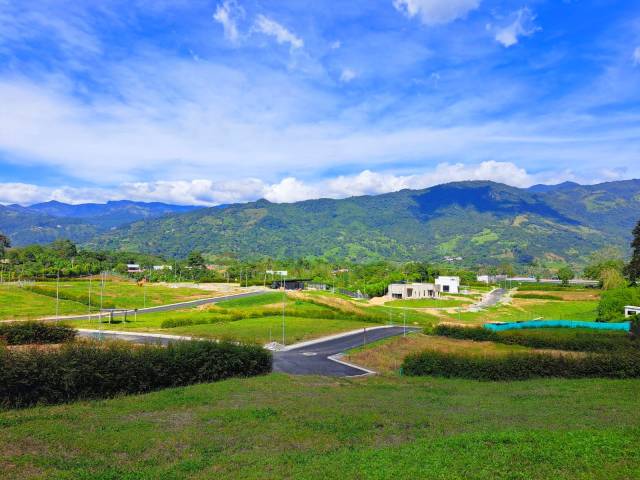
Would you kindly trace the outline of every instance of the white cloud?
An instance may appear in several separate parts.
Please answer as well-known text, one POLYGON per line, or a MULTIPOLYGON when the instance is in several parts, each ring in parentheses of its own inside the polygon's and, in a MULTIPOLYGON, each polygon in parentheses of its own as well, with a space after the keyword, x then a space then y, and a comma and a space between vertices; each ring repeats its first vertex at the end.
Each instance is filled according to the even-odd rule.
POLYGON ((510 47, 518 43, 520 37, 528 37, 541 29, 534 24, 536 17, 530 9, 526 7, 524 7, 513 14, 514 19, 511 23, 496 30, 495 39, 506 48, 510 47))
POLYGON ((356 71, 350 68, 344 68, 341 73, 340 80, 345 83, 348 83, 355 79, 358 75, 356 71))
POLYGON ((304 47, 304 41, 293 33, 277 22, 261 14, 257 16, 254 28, 256 31, 275 38, 278 44, 283 44, 288 43, 292 49, 298 49, 304 47))
POLYGON ((342 41, 337 40, 333 42, 332 42, 330 46, 331 49, 334 50, 340 49, 342 45, 341 42, 342 41))
POLYGON ((640 65, 640 46, 639 46, 634 50, 633 57, 633 61, 636 66, 640 65))
POLYGON ((411 18, 419 15, 422 22, 427 25, 446 24, 458 19, 464 18, 469 12, 478 8, 481 0, 393 0, 393 4, 396 9, 411 18))
POLYGON ((239 39, 238 20, 244 17, 244 9, 234 0, 225 0, 224 2, 218 5, 213 16, 214 20, 220 23, 223 27, 224 33, 226 38, 235 43, 239 39))
MULTIPOLYGON (((268 183, 252 177, 230 181, 213 181, 209 179, 125 183, 113 188, 79 188, 67 187, 53 188, 21 183, 0 183, 0 204, 16 203, 24 205, 53 200, 69 203, 104 202, 110 200, 158 201, 177 204, 207 206, 251 201, 263 198, 276 203, 286 203, 319 198, 344 198, 354 196, 379 194, 407 189, 421 189, 444 183, 471 180, 489 180, 519 187, 526 187, 538 183, 557 183, 567 180, 576 180, 586 183, 585 179, 576 177, 572 172, 550 172, 546 174, 530 174, 524 169, 511 162, 486 161, 478 164, 443 163, 431 170, 409 175, 399 175, 366 170, 354 175, 345 175, 314 181, 304 181, 289 175, 276 183, 268 183)), ((612 180, 614 174, 610 171, 602 171, 601 180, 612 180)), ((621 176, 617 172, 615 179, 621 176)))

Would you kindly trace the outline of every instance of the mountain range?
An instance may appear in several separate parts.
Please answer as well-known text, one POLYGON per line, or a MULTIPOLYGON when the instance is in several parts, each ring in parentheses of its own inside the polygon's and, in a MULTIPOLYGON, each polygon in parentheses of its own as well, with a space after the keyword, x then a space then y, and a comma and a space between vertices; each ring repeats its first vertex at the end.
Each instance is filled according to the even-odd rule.
POLYGON ((182 257, 194 249, 208 254, 244 257, 269 256, 273 258, 315 256, 336 260, 364 261, 382 258, 396 260, 421 259, 439 262, 448 257, 461 258, 464 264, 511 262, 528 263, 536 259, 546 264, 583 263, 591 252, 606 246, 617 246, 627 251, 633 226, 640 218, 640 179, 581 186, 570 182, 557 185, 538 185, 524 189, 486 181, 456 182, 419 190, 404 190, 386 194, 337 199, 320 199, 284 204, 271 203, 267 200, 209 208, 202 208, 128 202, 110 202, 128 204, 127 208, 110 210, 78 205, 71 209, 64 205, 0 208, 0 228, 18 244, 47 241, 54 237, 66 236, 90 247, 122 249, 182 257), (5 209, 12 211, 13 224, 7 225, 5 209))
POLYGON ((171 205, 157 202, 148 203, 124 200, 120 201, 110 201, 104 204, 92 203, 74 205, 53 201, 35 204, 27 207, 16 205, 0 206, 0 231, 8 235, 16 246, 38 243, 47 243, 59 238, 69 238, 79 243, 85 242, 110 229, 143 219, 156 218, 169 214, 189 212, 200 207, 171 205))

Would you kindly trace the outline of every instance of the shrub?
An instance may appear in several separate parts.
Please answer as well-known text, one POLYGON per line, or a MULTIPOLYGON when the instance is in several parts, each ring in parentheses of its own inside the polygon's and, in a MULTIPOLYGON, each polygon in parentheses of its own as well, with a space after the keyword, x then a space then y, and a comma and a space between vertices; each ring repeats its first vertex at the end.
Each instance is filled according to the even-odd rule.
POLYGON ((583 329, 559 328, 548 328, 513 330, 500 332, 496 332, 480 327, 464 327, 439 325, 432 331, 435 335, 478 341, 490 341, 542 349, 555 349, 573 351, 604 352, 622 350, 627 350, 640 347, 637 342, 633 342, 629 335, 621 331, 604 331, 583 329))
POLYGON ((57 324, 52 324, 41 322, 12 322, 8 323, 0 324, 0 340, 9 345, 40 344, 53 344, 66 342, 74 339, 77 333, 73 328, 57 324))
POLYGON ((231 377, 245 377, 268 373, 272 367, 271 353, 257 346, 241 346, 228 343, 217 343, 204 341, 174 342, 167 347, 155 346, 138 346, 119 342, 97 343, 92 342, 70 343, 55 351, 45 351, 38 349, 19 351, 0 350, 0 406, 14 408, 40 404, 51 404, 67 402, 79 399, 104 398, 120 394, 142 393, 163 388, 180 386, 203 382, 211 382, 231 377))
POLYGON ((610 354, 589 354, 584 356, 554 355, 519 353, 505 356, 469 356, 433 351, 426 351, 421 353, 408 356, 403 363, 403 371, 406 375, 415 376, 430 375, 448 377, 456 377, 481 380, 504 381, 546 377, 577 378, 601 377, 608 378, 640 378, 640 355, 636 352, 629 352, 610 354))
POLYGON ((640 288, 634 287, 624 287, 603 292, 598 307, 598 320, 606 322, 624 321, 624 307, 628 305, 640 305, 640 288))

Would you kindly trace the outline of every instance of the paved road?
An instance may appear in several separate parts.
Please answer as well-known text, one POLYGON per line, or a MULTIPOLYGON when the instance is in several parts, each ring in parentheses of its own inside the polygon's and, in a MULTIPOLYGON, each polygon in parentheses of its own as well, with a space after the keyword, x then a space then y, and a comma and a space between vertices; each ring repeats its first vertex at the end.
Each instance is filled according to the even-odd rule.
POLYGON ((474 309, 488 308, 495 305, 499 303, 503 296, 507 293, 506 289, 499 288, 492 291, 479 302, 470 307, 474 309))
MULTIPOLYGON (((245 293, 214 297, 205 298, 172 304, 156 306, 137 310, 137 315, 141 315, 182 309, 195 307, 207 304, 211 304, 219 302, 258 295, 266 293, 264 291, 254 291, 245 293)), ((61 317, 57 318, 53 317, 48 317, 41 320, 92 320, 98 318, 98 312, 90 315, 88 314, 61 317)), ((124 312, 116 312, 112 318, 116 318, 124 316, 124 312)), ((132 309, 126 312, 129 317, 133 316, 136 311, 132 309)), ((108 314, 102 313, 102 318, 108 318, 108 314)))
MULTIPOLYGON (((402 335, 405 331, 404 327, 390 327, 386 328, 373 328, 346 336, 331 339, 310 345, 306 345, 281 351, 274 352, 274 371, 300 375, 351 376, 363 375, 371 372, 356 366, 346 365, 330 358, 351 349, 361 346, 364 342, 368 343, 394 336, 402 335)), ((408 327, 406 331, 412 333, 421 329, 408 327)))

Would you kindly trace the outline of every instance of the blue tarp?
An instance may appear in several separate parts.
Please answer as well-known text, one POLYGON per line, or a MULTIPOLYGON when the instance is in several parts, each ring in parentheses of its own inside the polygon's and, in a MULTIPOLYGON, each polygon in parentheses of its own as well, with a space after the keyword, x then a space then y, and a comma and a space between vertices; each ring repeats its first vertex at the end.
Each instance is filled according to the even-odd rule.
POLYGON ((490 323, 484 324, 484 328, 495 331, 502 331, 516 329, 539 328, 586 328, 602 330, 615 330, 630 331, 631 322, 612 323, 598 322, 572 321, 564 320, 536 320, 529 321, 506 323, 490 323))

